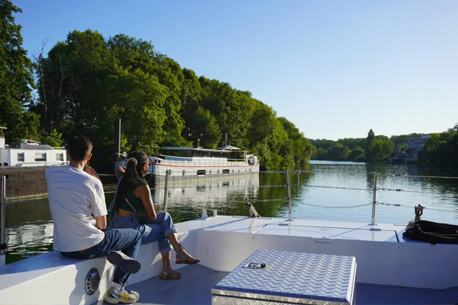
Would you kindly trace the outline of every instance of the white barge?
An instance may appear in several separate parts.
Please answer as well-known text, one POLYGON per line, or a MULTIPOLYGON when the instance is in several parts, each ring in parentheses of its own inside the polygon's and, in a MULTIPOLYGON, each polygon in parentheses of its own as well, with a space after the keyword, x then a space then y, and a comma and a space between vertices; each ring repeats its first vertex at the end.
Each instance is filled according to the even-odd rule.
POLYGON ((61 164, 67 163, 66 150, 62 148, 54 148, 48 145, 43 145, 35 141, 28 139, 24 139, 19 142, 13 142, 6 146, 3 130, 6 127, 0 127, 0 167, 30 167, 45 166, 61 164))
POLYGON ((162 154, 156 157, 151 157, 152 165, 152 174, 158 177, 164 177, 168 172, 171 179, 182 178, 192 178, 208 176, 248 174, 259 172, 259 162, 256 156, 253 155, 232 146, 226 146, 219 149, 209 149, 189 147, 165 147, 161 148, 162 154))

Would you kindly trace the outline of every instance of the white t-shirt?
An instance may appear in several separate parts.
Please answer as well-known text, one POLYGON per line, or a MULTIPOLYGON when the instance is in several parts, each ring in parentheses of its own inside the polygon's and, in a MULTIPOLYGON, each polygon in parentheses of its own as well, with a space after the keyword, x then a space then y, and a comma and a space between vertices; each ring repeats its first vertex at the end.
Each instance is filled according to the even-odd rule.
POLYGON ((105 233, 96 227, 95 217, 107 215, 107 211, 106 206, 102 183, 96 178, 81 170, 69 165, 66 166, 52 166, 47 169, 45 173, 50 209, 54 225, 54 233, 53 247, 55 251, 68 252, 77 251, 89 248, 97 244, 103 240, 105 233))

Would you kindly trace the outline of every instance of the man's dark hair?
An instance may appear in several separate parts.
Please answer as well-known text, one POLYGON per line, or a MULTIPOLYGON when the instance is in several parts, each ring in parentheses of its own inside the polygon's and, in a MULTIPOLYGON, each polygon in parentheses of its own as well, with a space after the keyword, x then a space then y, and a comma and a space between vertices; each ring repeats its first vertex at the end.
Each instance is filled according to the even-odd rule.
POLYGON ((79 135, 70 140, 67 147, 71 160, 78 162, 85 160, 89 155, 92 151, 93 145, 90 139, 82 135, 79 135))

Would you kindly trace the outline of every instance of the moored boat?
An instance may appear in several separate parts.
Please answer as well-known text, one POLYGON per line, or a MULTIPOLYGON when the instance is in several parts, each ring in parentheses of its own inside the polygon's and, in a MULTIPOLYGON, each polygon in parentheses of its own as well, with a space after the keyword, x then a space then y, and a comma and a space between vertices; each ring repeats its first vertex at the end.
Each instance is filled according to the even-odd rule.
POLYGON ((259 173, 259 162, 257 157, 233 146, 228 145, 217 149, 207 149, 199 147, 162 147, 160 156, 151 157, 152 165, 152 173, 157 177, 165 177, 168 171, 170 179, 185 178, 193 178, 209 176, 246 174, 259 173))

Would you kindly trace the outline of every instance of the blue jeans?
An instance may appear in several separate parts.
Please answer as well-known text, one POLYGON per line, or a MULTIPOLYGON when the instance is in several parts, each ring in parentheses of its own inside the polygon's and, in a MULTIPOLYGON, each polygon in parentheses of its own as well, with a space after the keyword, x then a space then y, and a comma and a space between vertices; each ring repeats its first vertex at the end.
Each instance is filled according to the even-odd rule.
POLYGON ((176 233, 176 230, 172 218, 170 214, 166 212, 162 212, 158 213, 156 218, 153 222, 146 224, 140 224, 136 216, 135 215, 121 216, 116 212, 115 212, 110 224, 114 228, 133 228, 139 231, 142 236, 142 244, 152 243, 150 242, 158 241, 159 246, 159 250, 162 254, 166 254, 171 251, 171 247, 167 237, 169 234, 176 233))
MULTIPOLYGON (((90 248, 84 250, 71 252, 61 252, 62 255, 66 257, 84 259, 89 259, 107 256, 110 252, 117 251, 121 251, 128 256, 134 259, 136 259, 141 243, 141 235, 139 231, 132 229, 112 229, 104 231, 105 237, 100 243, 90 248)), ((120 268, 116 267, 114 273, 113 282, 124 285, 127 283, 130 274, 123 272, 120 268)))

